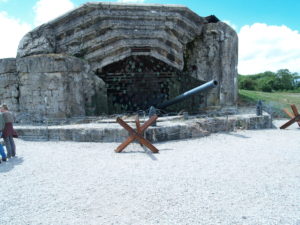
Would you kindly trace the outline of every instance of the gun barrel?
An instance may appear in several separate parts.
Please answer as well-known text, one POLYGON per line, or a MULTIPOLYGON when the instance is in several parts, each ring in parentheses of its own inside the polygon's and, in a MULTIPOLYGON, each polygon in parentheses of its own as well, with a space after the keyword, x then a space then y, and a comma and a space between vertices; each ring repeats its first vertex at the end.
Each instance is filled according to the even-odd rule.
POLYGON ((187 98, 196 94, 200 92, 203 92, 215 87, 218 85, 218 81, 214 80, 210 80, 212 81, 207 82, 184 93, 180 95, 179 95, 172 99, 162 103, 158 105, 157 104, 157 108, 162 109, 179 102, 182 101, 187 98))

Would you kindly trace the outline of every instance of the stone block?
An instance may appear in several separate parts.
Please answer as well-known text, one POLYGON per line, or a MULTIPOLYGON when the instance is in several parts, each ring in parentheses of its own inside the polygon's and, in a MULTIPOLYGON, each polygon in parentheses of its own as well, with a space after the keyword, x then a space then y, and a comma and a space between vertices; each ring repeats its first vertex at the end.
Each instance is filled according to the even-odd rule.
POLYGON ((0 59, 0 74, 9 73, 16 73, 16 59, 14 58, 3 58, 5 59, 0 59))
POLYGON ((17 71, 23 73, 44 73, 67 72, 81 72, 85 71, 85 63, 80 59, 76 57, 69 56, 61 54, 40 54, 22 58, 17 58, 17 71))

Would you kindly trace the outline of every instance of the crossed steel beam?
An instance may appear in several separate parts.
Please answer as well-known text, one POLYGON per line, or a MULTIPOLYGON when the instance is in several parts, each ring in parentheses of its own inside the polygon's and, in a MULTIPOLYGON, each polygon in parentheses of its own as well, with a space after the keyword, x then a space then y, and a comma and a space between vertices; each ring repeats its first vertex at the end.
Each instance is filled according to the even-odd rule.
POLYGON ((156 115, 154 115, 141 126, 140 123, 138 115, 135 120, 136 126, 136 130, 135 130, 131 127, 124 121, 119 117, 118 116, 116 121, 125 129, 129 132, 130 136, 121 144, 115 149, 115 152, 119 153, 123 151, 127 146, 135 140, 138 140, 143 147, 143 145, 150 149, 153 153, 158 153, 159 151, 156 147, 151 144, 148 140, 143 137, 143 134, 146 129, 157 120, 158 116, 156 115))
POLYGON ((294 123, 297 122, 300 128, 300 116, 296 106, 293 103, 291 106, 293 113, 293 114, 286 109, 286 108, 282 110, 291 118, 287 123, 286 123, 281 126, 280 129, 284 129, 288 127, 294 123))

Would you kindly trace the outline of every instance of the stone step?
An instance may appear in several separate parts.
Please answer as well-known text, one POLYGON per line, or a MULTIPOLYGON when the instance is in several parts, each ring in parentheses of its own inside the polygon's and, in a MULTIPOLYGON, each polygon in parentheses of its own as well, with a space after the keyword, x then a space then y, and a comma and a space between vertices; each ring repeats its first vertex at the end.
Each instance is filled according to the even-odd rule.
MULTIPOLYGON (((145 134, 148 140, 155 142, 201 137, 206 136, 212 133, 223 132, 230 132, 239 129, 261 129, 272 128, 272 120, 270 114, 265 114, 261 116, 257 116, 253 114, 249 115, 236 115, 219 117, 201 118, 194 118, 186 120, 182 119, 175 120, 159 121, 156 127, 150 127, 146 130, 145 134)), ((87 142, 123 142, 128 136, 128 132, 116 123, 95 124, 91 123, 89 124, 67 125, 48 127, 40 127, 28 126, 24 127, 20 126, 16 126, 15 128, 21 139, 32 141, 64 141, 87 142)), ((134 128, 135 128, 135 123, 128 123, 134 128)))
POLYGON ((44 136, 36 136, 26 135, 22 135, 24 136, 19 136, 19 138, 27 141, 39 141, 44 142, 42 141, 47 141, 49 140, 48 137, 44 136))

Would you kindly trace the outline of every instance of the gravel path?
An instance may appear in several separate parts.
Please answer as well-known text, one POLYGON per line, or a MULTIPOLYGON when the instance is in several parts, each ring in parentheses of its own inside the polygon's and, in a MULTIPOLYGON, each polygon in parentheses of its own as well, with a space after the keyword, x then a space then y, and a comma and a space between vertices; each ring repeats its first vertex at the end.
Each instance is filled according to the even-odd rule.
POLYGON ((224 134, 214 134, 203 138, 154 144, 161 152, 154 155, 145 151, 137 144, 130 145, 124 153, 118 154, 113 151, 119 143, 40 142, 28 142, 16 140, 18 157, 0 165, 1 186, 0 191, 0 225, 93 225, 110 224, 147 225, 158 224, 169 225, 184 224, 188 225, 199 224, 209 225, 222 224, 230 225, 235 224, 267 225, 271 224, 300 225, 300 130, 295 126, 287 130, 274 129, 253 131, 241 131, 224 134))

